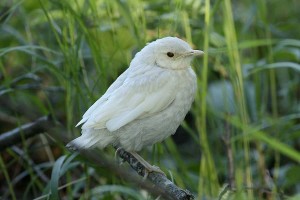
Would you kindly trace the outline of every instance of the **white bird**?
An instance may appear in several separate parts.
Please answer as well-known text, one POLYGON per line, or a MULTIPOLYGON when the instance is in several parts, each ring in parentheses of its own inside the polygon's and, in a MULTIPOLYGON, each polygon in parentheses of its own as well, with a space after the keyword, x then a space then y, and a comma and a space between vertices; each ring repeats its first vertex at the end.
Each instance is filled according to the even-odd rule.
POLYGON ((201 56, 204 51, 197 50, 193 50, 187 42, 175 37, 166 37, 152 42, 147 45, 139 52, 135 56, 127 70, 117 78, 115 82, 111 85, 103 96, 99 99, 86 111, 81 120, 77 125, 83 124, 82 129, 82 135, 69 143, 67 147, 75 149, 85 149, 93 147, 103 148, 110 144, 113 144, 123 148, 131 153, 146 166, 149 171, 161 171, 147 163, 135 152, 140 150, 144 147, 160 142, 169 136, 174 133, 184 119, 192 104, 196 90, 197 84, 196 76, 190 65, 192 59, 196 56, 201 56))

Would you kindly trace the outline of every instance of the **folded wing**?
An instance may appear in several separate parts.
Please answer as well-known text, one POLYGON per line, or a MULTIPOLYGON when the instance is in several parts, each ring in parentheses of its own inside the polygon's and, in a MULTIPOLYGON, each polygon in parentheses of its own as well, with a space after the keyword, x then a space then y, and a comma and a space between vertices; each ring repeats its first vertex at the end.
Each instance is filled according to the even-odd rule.
POLYGON ((113 91, 108 95, 103 95, 102 100, 95 106, 94 105, 86 112, 89 112, 81 122, 85 122, 81 129, 86 129, 90 128, 97 129, 107 128, 110 132, 115 131, 136 119, 146 117, 163 110, 167 107, 174 101, 176 94, 176 85, 169 72, 165 71, 162 73, 145 73, 141 76, 133 77, 127 77, 123 84, 113 91))
POLYGON ((113 83, 108 89, 104 95, 100 98, 87 110, 83 116, 81 121, 76 125, 76 127, 83 123, 87 121, 87 120, 93 112, 105 102, 107 101, 111 93, 120 87, 124 82, 127 76, 128 72, 128 70, 127 70, 121 74, 113 83))

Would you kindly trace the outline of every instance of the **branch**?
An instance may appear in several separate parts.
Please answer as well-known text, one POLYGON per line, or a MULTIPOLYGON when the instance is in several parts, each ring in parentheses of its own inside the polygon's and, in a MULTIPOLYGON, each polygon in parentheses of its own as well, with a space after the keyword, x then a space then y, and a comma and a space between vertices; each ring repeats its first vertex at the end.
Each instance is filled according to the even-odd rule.
MULTIPOLYGON (((194 196, 188 190, 184 190, 178 187, 171 181, 165 176, 159 173, 153 172, 149 173, 146 181, 137 176, 122 168, 114 162, 107 159, 101 152, 93 150, 84 150, 79 153, 85 158, 93 162, 98 165, 108 168, 111 172, 120 177, 128 181, 132 182, 141 187, 149 192, 154 195, 160 196, 164 199, 171 200, 187 200, 194 199, 194 196)), ((29 138, 41 133, 49 132, 49 130, 53 131, 54 124, 58 124, 49 116, 44 116, 31 123, 26 124, 7 132, 0 135, 0 151, 5 149, 22 141, 22 138, 29 138)), ((123 149, 118 149, 117 153, 119 157, 129 163, 129 164, 140 176, 144 176, 146 168, 133 156, 129 153, 123 149)), ((66 135, 61 133, 66 131, 61 126, 58 134, 56 134, 54 130, 49 136, 55 138, 55 140, 64 142, 66 144, 71 140, 63 136, 66 135)))
POLYGON ((44 116, 39 118, 35 121, 34 122, 25 124, 21 126, 10 131, 4 133, 0 135, 0 151, 4 150, 5 149, 22 141, 22 137, 26 139, 34 136, 38 134, 46 131, 49 127, 54 125, 54 121, 52 120, 50 116, 44 116))
MULTIPOLYGON (((188 200, 195 199, 195 198, 191 192, 187 190, 184 190, 178 187, 171 181, 165 176, 163 174, 156 172, 151 172, 147 175, 147 179, 158 187, 162 189, 174 199, 179 200, 188 200)), ((129 163, 129 164, 139 175, 144 177, 146 173, 146 169, 145 166, 140 163, 133 155, 121 148, 113 147, 118 150, 117 151, 118 156, 124 160, 129 163)))
POLYGON ((151 194, 156 196, 160 196, 164 199, 169 200, 174 200, 173 196, 172 194, 168 194, 164 189, 159 187, 158 185, 154 185, 148 181, 145 181, 138 176, 138 175, 134 174, 127 170, 123 170, 125 169, 119 166, 121 165, 116 164, 116 162, 109 160, 104 156, 102 152, 97 151, 93 150, 81 150, 80 153, 84 158, 98 165, 99 166, 104 167, 108 169, 114 174, 120 177, 128 182, 132 182, 133 183, 137 186, 142 188, 146 190, 151 194))

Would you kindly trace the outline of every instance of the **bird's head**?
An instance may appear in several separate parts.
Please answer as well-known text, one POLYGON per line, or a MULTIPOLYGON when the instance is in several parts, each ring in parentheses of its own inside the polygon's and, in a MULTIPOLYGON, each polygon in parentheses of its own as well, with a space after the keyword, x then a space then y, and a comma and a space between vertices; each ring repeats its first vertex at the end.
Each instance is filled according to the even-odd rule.
POLYGON ((150 64, 154 64, 160 67, 165 68, 173 69, 175 70, 180 69, 184 69, 189 67, 192 60, 195 56, 199 56, 203 55, 203 51, 197 50, 193 50, 188 43, 176 37, 165 37, 157 40, 150 43, 141 50, 136 56, 134 60, 140 62, 150 64))

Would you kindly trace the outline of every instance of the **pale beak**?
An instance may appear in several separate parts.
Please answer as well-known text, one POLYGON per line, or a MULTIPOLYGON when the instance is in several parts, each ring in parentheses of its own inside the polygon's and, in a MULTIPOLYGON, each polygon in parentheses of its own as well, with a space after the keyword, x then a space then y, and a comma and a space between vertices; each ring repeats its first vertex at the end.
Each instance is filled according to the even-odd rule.
POLYGON ((193 50, 189 51, 185 54, 183 54, 177 57, 176 59, 178 59, 184 57, 188 57, 192 56, 193 57, 197 56, 201 56, 205 53, 203 51, 199 50, 193 50))
POLYGON ((193 50, 191 53, 191 55, 196 56, 201 56, 205 53, 203 51, 199 50, 193 50))

